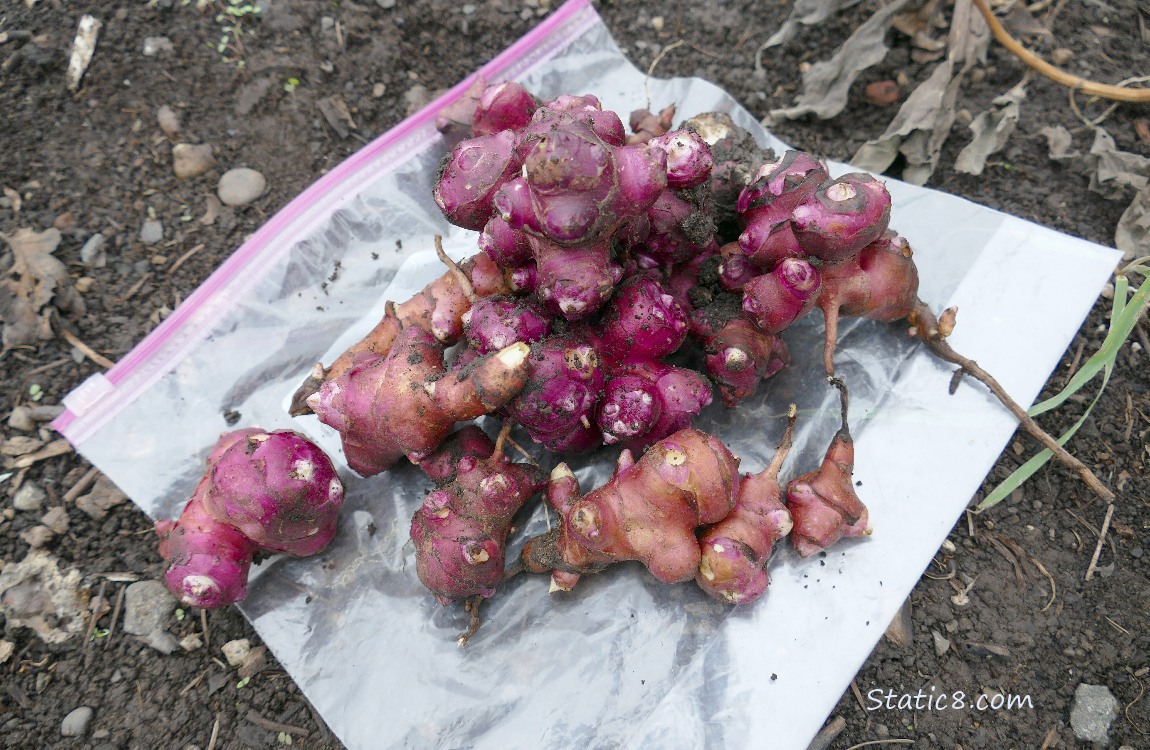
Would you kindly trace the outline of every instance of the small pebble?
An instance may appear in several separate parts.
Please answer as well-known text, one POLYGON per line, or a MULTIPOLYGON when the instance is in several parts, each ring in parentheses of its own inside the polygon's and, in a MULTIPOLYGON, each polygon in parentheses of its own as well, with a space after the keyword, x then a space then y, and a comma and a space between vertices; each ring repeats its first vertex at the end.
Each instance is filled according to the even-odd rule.
POLYGON ((429 102, 432 97, 430 92, 427 87, 420 84, 416 84, 409 89, 403 96, 406 105, 405 110, 408 116, 414 114, 429 102))
POLYGON ((164 233, 163 226, 161 222, 157 220, 148 220, 143 223, 139 235, 139 239, 146 244, 154 244, 159 242, 163 239, 164 233))
POLYGON ((82 706, 75 709, 64 718, 61 724, 61 734, 66 737, 80 737, 86 735, 94 715, 94 710, 90 707, 82 706))
POLYGON ((864 95, 867 102, 875 106, 882 107, 890 106, 898 101, 900 97, 900 86, 896 81, 890 80, 869 83, 865 88, 864 95))
POLYGON ((181 125, 179 118, 175 111, 167 105, 162 105, 157 111, 157 122, 159 126, 169 138, 173 137, 179 132, 181 125))
POLYGON ((127 632, 134 635, 146 636, 156 631, 162 630, 168 623, 176 607, 177 602, 162 583, 151 579, 130 584, 125 591, 123 628, 127 632))
POLYGON ((172 42, 169 38, 162 36, 157 37, 146 37, 143 41, 143 55, 151 57, 174 52, 174 46, 172 42))
POLYGON ((205 173, 214 167, 216 163, 211 144, 193 144, 181 143, 172 146, 173 170, 177 178, 184 179, 195 177, 205 173))
POLYGON ((936 630, 931 629, 936 656, 941 657, 950 649, 951 642, 936 630))
POLYGON ((66 509, 62 506, 52 506, 40 520, 42 524, 58 535, 66 532, 69 524, 69 520, 66 509))
POLYGON ((26 543, 33 549, 39 549, 43 547, 54 538, 55 534, 48 527, 41 525, 27 529, 20 533, 20 539, 26 543))
POLYGON ((143 639, 145 643, 161 653, 169 655, 177 650, 180 644, 174 636, 165 630, 155 630, 148 634, 143 639))
POLYGON ((1070 49, 1063 47, 1054 50, 1051 54, 1051 61, 1056 65, 1063 66, 1070 62, 1073 58, 1074 54, 1070 49))
POLYGON ((372 90, 372 94, 373 98, 381 98, 386 91, 386 85, 383 83, 374 83, 372 90))
POLYGON ((335 23, 334 19, 328 16, 323 16, 320 20, 321 29, 325 31, 332 30, 330 29, 334 28, 335 23))
POLYGON ((266 179, 261 173, 253 169, 241 167, 229 170, 221 176, 217 190, 218 196, 222 203, 229 206, 241 206, 250 203, 262 195, 266 188, 266 179))
POLYGON ((396 0, 376 0, 377 5, 383 9, 387 10, 394 8, 396 4, 396 0))
POLYGON ((106 265, 106 254, 103 248, 105 241, 104 235, 100 233, 95 233, 88 239, 82 247, 80 253, 81 261, 86 265, 90 267, 102 267, 106 265))
POLYGON ((202 639, 198 633, 191 633, 179 641, 179 646, 185 651, 193 651, 203 647, 203 643, 202 639))
POLYGON ((1104 744, 1108 742, 1108 733, 1111 725, 1117 715, 1118 702, 1109 689, 1103 685, 1092 685, 1081 682, 1076 688, 1070 716, 1070 723, 1076 737, 1080 740, 1104 744))
POLYGON ((17 491, 13 498, 13 507, 18 510, 23 511, 39 511, 43 502, 46 498, 46 492, 36 484, 32 482, 25 482, 17 491))
POLYGON ((476 13, 477 7, 473 4, 464 4, 461 9, 464 15, 472 15, 476 13))
POLYGON ((237 639, 225 643, 221 648, 227 662, 233 667, 241 665, 252 651, 249 639, 237 639))
POLYGON ((660 32, 664 29, 665 23, 665 19, 661 16, 656 16, 651 19, 651 25, 656 32, 660 32))

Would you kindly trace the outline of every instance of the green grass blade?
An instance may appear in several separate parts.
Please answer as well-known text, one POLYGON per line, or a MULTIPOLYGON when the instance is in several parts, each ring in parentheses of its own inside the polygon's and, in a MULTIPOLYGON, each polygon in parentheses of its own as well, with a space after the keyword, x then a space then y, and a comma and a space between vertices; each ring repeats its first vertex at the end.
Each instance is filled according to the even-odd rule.
MULTIPOLYGON (((1053 452, 1049 449, 1044 449, 1037 454, 1013 472, 977 505, 973 512, 978 513, 999 503, 1025 482, 1052 458, 1053 452)), ((1109 380, 1113 367, 1112 363, 1105 367, 1105 372, 1102 384, 1097 394, 1084 413, 1075 424, 1056 440, 1061 447, 1065 445, 1084 423, 1099 400, 1109 380)))
POLYGON ((1118 276, 1116 280, 1114 302, 1109 331, 1102 345, 1096 353, 1090 357, 1064 388, 1056 395, 1031 407, 1028 413, 1033 417, 1040 415, 1060 405, 1079 390, 1109 363, 1113 364, 1120 349, 1131 333, 1150 297, 1150 278, 1143 282, 1128 303, 1124 300, 1127 294, 1129 282, 1126 276, 1118 276))

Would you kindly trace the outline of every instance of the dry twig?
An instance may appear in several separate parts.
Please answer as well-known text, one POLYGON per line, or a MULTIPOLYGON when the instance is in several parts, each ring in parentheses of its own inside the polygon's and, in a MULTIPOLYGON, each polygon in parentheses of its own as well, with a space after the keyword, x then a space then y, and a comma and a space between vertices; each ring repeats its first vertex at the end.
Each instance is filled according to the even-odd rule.
POLYGON ((1097 567, 1097 563, 1101 553, 1112 518, 1115 506, 1112 497, 1103 520, 1102 526, 1098 534, 1098 540, 1085 576, 1085 581, 1090 581, 1097 567))

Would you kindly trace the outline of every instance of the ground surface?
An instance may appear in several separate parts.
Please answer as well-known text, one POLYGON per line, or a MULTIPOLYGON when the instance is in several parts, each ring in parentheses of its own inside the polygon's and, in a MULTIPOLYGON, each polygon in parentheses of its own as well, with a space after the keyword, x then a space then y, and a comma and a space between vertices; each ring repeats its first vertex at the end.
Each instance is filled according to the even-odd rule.
MULTIPOLYGON (((216 51, 224 31, 216 6, 197 10, 197 2, 117 3, 7 0, 0 9, 0 186, 11 190, 0 207, 0 230, 61 228, 60 259, 83 290, 86 314, 65 324, 86 345, 114 361, 130 349, 252 231, 318 177, 442 88, 452 84, 528 30, 548 10, 536 0, 499 0, 487 3, 270 0, 259 17, 241 16, 243 69, 235 45, 216 51), (201 223, 221 171, 234 166, 256 167, 267 179, 267 193, 253 203, 201 223), (80 15, 91 11, 104 23, 99 46, 78 94, 65 91, 64 69, 80 15), (212 144, 219 168, 182 181, 172 175, 171 141, 212 144), (321 113, 319 100, 339 94, 359 128, 342 138, 321 113), (104 266, 82 263, 80 249, 95 231, 106 237, 104 266), (157 108, 167 104, 183 123, 172 140, 157 125, 157 108), (163 224, 163 239, 153 245, 140 241, 141 224, 153 218, 163 224), (145 56, 145 37, 170 39, 171 50, 145 56)), ((1096 578, 1083 580, 1106 508, 1063 469, 1046 470, 994 511, 961 521, 912 597, 912 645, 882 641, 855 680, 861 701, 848 690, 833 714, 847 723, 831 747, 846 748, 870 740, 907 739, 917 748, 1087 747, 1070 729, 1070 708, 1079 682, 1109 686, 1119 705, 1110 734, 1113 746, 1150 747, 1148 544, 1150 513, 1146 442, 1150 410, 1148 352, 1125 348, 1106 394, 1071 447, 1120 493, 1096 578), (980 712, 873 708, 871 690, 911 693, 932 686, 978 694, 1028 696, 1031 706, 980 712), (976 580, 965 604, 956 604, 948 570, 976 580), (934 633, 952 644, 939 656, 934 633)), ((259 639, 231 609, 210 615, 210 647, 166 656, 112 625, 106 612, 91 633, 52 647, 0 617, 14 651, 0 667, 0 746, 15 748, 208 748, 218 720, 218 748, 293 746, 339 747, 274 662, 244 685, 219 658, 219 645, 234 638, 259 639), (62 738, 62 719, 80 705, 96 708, 86 737, 62 738)), ((685 39, 659 62, 658 74, 698 75, 722 85, 758 115, 794 101, 801 63, 822 59, 875 9, 870 2, 836 15, 819 29, 806 29, 766 59, 766 76, 754 74, 754 51, 784 20, 787 2, 712 2, 598 3, 599 11, 627 54, 645 68, 661 46, 685 39)), ((980 178, 953 173, 954 156, 968 134, 960 119, 931 186, 1106 245, 1124 206, 1086 191, 1086 178, 1049 160, 1040 127, 1060 123, 1073 131, 1078 149, 1089 148, 1090 137, 1056 83, 1032 82, 1018 130, 980 178)), ((27 533, 52 506, 63 506, 68 530, 42 544, 113 604, 126 583, 124 574, 154 579, 161 570, 148 519, 127 503, 95 522, 65 494, 90 468, 72 453, 41 460, 0 487, 2 493, 21 481, 45 489, 40 512, 13 510, 13 499, 0 499, 0 561, 22 561, 29 548, 27 533)), ((1061 4, 1050 35, 1032 37, 1042 50, 1069 49, 1067 67, 1109 83, 1142 73, 1150 53, 1133 0, 1061 4)), ((891 31, 889 58, 862 76, 842 114, 827 122, 797 121, 775 127, 780 138, 827 157, 848 160, 862 142, 881 133, 895 111, 867 103, 861 85, 905 75, 911 87, 932 69, 913 60, 908 37, 891 31)), ((23 403, 53 404, 100 367, 59 337, 0 355, 0 415, 23 403)), ((977 81, 964 89, 959 106, 975 114, 1023 77, 1022 65, 994 45, 977 81)), ((1047 386, 1061 388, 1077 352, 1097 349, 1109 303, 1101 300, 1047 386)), ((1137 140, 1133 121, 1147 111, 1122 105, 1105 122, 1121 149, 1150 156, 1150 145, 1137 140)), ((1035 450, 1033 441, 1020 437, 989 478, 998 481, 1035 450)), ((1055 434, 1070 426, 1085 405, 1074 403, 1043 421, 1055 434)), ((177 639, 201 629, 194 615, 169 625, 177 639)), ((5 437, 32 435, 4 427, 5 437)))

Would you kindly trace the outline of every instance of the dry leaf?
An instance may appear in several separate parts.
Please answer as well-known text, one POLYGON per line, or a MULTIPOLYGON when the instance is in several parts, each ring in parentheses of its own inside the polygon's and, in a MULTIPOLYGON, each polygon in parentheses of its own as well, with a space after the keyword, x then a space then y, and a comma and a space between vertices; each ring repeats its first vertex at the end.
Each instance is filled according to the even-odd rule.
POLYGON ((762 52, 770 48, 784 44, 792 38, 800 25, 814 25, 822 22, 834 14, 858 4, 862 0, 796 0, 788 17, 777 32, 770 37, 760 48, 756 54, 756 72, 763 72, 761 61, 762 52))
POLYGON ((956 172, 978 175, 982 173, 989 156, 1000 151, 1016 127, 1020 114, 1020 104, 1026 97, 1025 82, 1021 82, 1009 91, 993 100, 991 108, 979 114, 969 126, 973 134, 971 142, 965 146, 956 158, 955 167, 956 172))
POLYGON ((52 228, 40 233, 21 228, 11 235, 0 234, 12 248, 14 261, 11 271, 17 278, 4 279, 0 286, 0 317, 5 323, 1 339, 5 347, 34 344, 43 332, 41 313, 53 299, 60 281, 67 278, 67 271, 63 263, 52 255, 61 240, 60 231, 52 228))
POLYGON ((1111 135, 1104 128, 1099 127, 1095 129, 1095 139, 1091 147, 1088 163, 1092 163, 1092 171, 1089 189, 1111 200, 1122 200, 1127 198, 1131 192, 1143 190, 1150 181, 1150 159, 1134 153, 1119 150, 1111 135))
POLYGON ((9 563, 0 570, 0 605, 9 627, 29 627, 47 644, 57 644, 83 632, 86 621, 85 612, 86 593, 81 588, 81 576, 78 570, 68 570, 64 575, 59 571, 57 559, 31 550, 20 563, 9 563))
POLYGON ((206 201, 206 207, 204 215, 198 220, 201 225, 209 226, 213 224, 219 216, 222 210, 222 203, 215 195, 208 195, 206 201))
POLYGON ((952 79, 953 63, 948 59, 939 64, 928 79, 911 92, 886 130, 879 138, 869 141, 860 148, 851 160, 851 164, 864 170, 876 173, 884 172, 901 153, 906 157, 907 165, 902 178, 913 184, 924 184, 936 167, 943 142, 955 118, 954 104, 962 73, 952 79))
POLYGON ((1062 125, 1044 127, 1038 132, 1047 140, 1049 157, 1055 161, 1064 161, 1078 159, 1082 156, 1077 150, 1072 150, 1073 140, 1071 133, 1062 125))
POLYGON ((822 119, 833 117, 845 108, 850 87, 862 71, 884 59, 889 49, 885 41, 886 33, 891 25, 892 18, 909 0, 894 0, 890 4, 877 11, 853 33, 835 53, 831 59, 814 64, 803 75, 803 91, 793 107, 771 111, 770 116, 776 120, 787 120, 813 114, 822 119))
POLYGON ((332 128, 342 138, 346 138, 351 130, 357 129, 357 125, 352 118, 349 109, 340 95, 337 94, 317 101, 317 105, 321 113, 332 128))
POLYGON ((1123 251, 1124 260, 1131 260, 1135 258, 1150 255, 1150 186, 1146 186, 1138 193, 1119 219, 1115 234, 1115 246, 1123 251))

